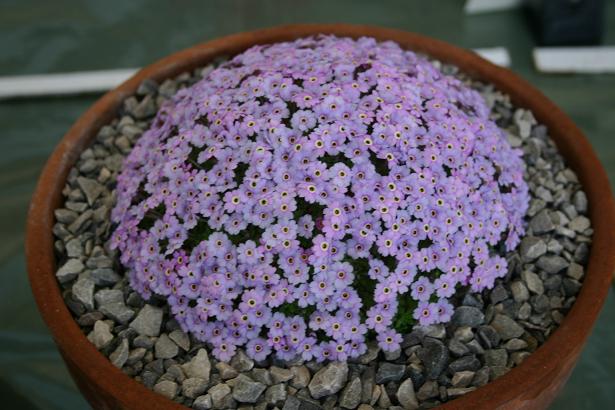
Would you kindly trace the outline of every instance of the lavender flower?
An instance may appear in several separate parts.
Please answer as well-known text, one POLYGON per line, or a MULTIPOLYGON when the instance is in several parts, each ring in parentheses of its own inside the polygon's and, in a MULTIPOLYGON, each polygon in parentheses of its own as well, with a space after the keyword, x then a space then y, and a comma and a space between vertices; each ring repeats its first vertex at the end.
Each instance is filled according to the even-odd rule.
POLYGON ((479 95, 454 78, 445 75, 425 59, 390 42, 321 36, 252 48, 219 66, 194 86, 181 90, 159 111, 151 128, 144 134, 126 160, 118 178, 117 203, 111 215, 117 226, 110 245, 119 250, 132 287, 146 298, 153 294, 164 296, 182 329, 211 344, 218 360, 229 361, 238 347, 245 346, 248 356, 261 361, 272 353, 283 359, 301 355, 305 360, 343 360, 363 354, 368 330, 376 331, 378 344, 387 351, 398 349, 405 323, 431 324, 449 321, 453 310, 449 300, 462 285, 479 292, 507 273, 506 261, 492 250, 499 245, 514 249, 524 231, 523 218, 529 202, 520 151, 511 148, 495 123, 488 118, 488 109, 479 95))

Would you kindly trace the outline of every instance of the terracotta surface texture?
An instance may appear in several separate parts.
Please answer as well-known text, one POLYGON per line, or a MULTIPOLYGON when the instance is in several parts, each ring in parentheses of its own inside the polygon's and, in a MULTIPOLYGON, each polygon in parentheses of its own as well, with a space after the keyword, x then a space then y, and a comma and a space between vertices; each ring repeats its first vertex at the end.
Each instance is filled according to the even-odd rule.
POLYGON ((56 263, 53 247, 53 212, 62 202, 62 191, 68 173, 80 154, 93 140, 98 130, 116 116, 123 100, 134 93, 142 80, 149 78, 160 81, 206 64, 217 57, 234 55, 254 45, 290 40, 321 33, 353 37, 370 36, 380 40, 393 40, 405 48, 425 53, 444 62, 455 64, 473 77, 490 83, 511 96, 514 104, 531 110, 539 122, 544 124, 571 168, 576 171, 588 197, 594 236, 585 280, 577 301, 560 326, 543 345, 520 365, 496 380, 440 407, 444 409, 527 409, 546 408, 567 381, 607 295, 615 262, 615 241, 610 237, 615 224, 615 205, 606 174, 586 138, 568 117, 540 92, 511 71, 495 66, 471 52, 434 39, 402 31, 369 26, 338 24, 308 24, 283 26, 228 36, 201 44, 169 56, 139 71, 135 76, 102 97, 79 119, 64 137, 49 159, 41 175, 31 202, 27 224, 26 257, 31 286, 40 311, 79 389, 95 409, 178 409, 185 408, 151 391, 113 366, 86 338, 66 307, 55 277, 56 263))

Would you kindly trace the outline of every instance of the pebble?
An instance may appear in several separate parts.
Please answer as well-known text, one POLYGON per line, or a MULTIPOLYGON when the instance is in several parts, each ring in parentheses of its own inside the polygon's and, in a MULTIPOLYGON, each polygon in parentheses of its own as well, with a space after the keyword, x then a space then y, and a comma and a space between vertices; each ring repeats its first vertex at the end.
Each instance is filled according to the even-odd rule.
POLYGON ((347 409, 355 409, 360 403, 361 399, 362 385, 360 377, 354 376, 348 383, 342 391, 339 397, 339 403, 340 407, 347 409))
POLYGON ((472 381, 476 373, 472 371, 461 371, 454 374, 451 380, 452 385, 455 387, 467 387, 472 381))
POLYGON ((140 347, 144 348, 148 350, 153 348, 155 342, 155 338, 143 335, 138 335, 133 341, 133 346, 136 347, 140 347))
POLYGON ((261 394, 265 391, 266 387, 265 385, 259 382, 256 382, 244 375, 240 375, 235 379, 236 381, 233 388, 232 394, 233 398, 239 402, 244 403, 256 403, 261 394))
POLYGON ((286 382, 290 380, 294 377, 293 373, 290 369, 286 369, 275 366, 272 366, 269 370, 270 375, 273 382, 275 384, 286 382))
POLYGON ((446 335, 446 330, 444 324, 433 324, 426 326, 422 327, 424 332, 424 336, 439 339, 443 339, 446 335))
POLYGON ((157 94, 158 89, 158 85, 155 80, 148 79, 144 79, 140 84, 136 92, 136 94, 140 96, 153 95, 157 94))
POLYGON ((363 355, 359 357, 359 362, 362 364, 366 365, 368 364, 377 358, 380 352, 380 347, 376 344, 378 343, 368 342, 367 345, 367 351, 363 355))
POLYGON ((164 396, 171 400, 174 399, 177 394, 178 386, 176 382, 166 380, 162 380, 155 385, 153 389, 155 392, 164 396))
POLYGON ((163 333, 158 339, 155 344, 154 348, 156 357, 162 359, 170 359, 175 357, 179 353, 179 349, 177 345, 172 341, 166 333, 163 333))
POLYGON ((202 379, 209 384, 211 369, 211 364, 206 349, 201 348, 195 356, 188 362, 182 365, 182 368, 188 378, 198 378, 202 379))
POLYGON ((111 326, 106 322, 101 320, 97 320, 94 324, 93 330, 88 334, 88 340, 94 344, 99 351, 104 348, 112 341, 114 337, 111 331, 111 326))
POLYGON ((169 338, 184 351, 188 351, 190 348, 190 340, 189 336, 180 329, 177 329, 169 333, 169 338))
POLYGON ((568 266, 566 274, 570 277, 576 280, 580 280, 583 278, 584 274, 584 267, 581 265, 574 262, 568 266))
POLYGON ((212 402, 212 407, 216 409, 223 409, 226 402, 226 398, 231 394, 231 389, 228 385, 223 383, 219 383, 208 390, 208 394, 210 395, 212 402))
POLYGON ((582 191, 577 191, 573 196, 572 200, 574 206, 579 213, 586 213, 588 210, 588 202, 586 194, 582 191))
POLYGON ((400 358, 401 356, 401 352, 402 352, 401 348, 399 348, 393 351, 384 351, 384 357, 386 361, 394 361, 400 358))
POLYGON ((457 328, 454 333, 454 338, 458 340, 463 343, 467 343, 468 342, 472 339, 474 338, 474 334, 472 330, 469 326, 463 326, 458 328, 457 328))
POLYGON ((129 113, 139 120, 152 116, 156 113, 157 109, 156 105, 151 95, 147 95, 132 109, 133 110, 129 113))
POLYGON ((183 395, 189 398, 195 398, 202 395, 207 389, 208 383, 204 379, 193 377, 195 378, 186 378, 182 383, 182 391, 183 395))
POLYGON ((527 320, 529 317, 531 313, 531 306, 529 303, 525 302, 520 307, 517 314, 517 318, 520 320, 527 320))
POLYGON ((134 311, 126 306, 123 302, 115 302, 100 306, 99 310, 106 316, 121 324, 126 324, 132 319, 134 315, 134 311))
POLYGON ((69 259, 65 264, 60 267, 56 273, 56 276, 60 283, 67 283, 75 279, 79 273, 83 271, 84 267, 83 263, 78 259, 69 259))
POLYGON ((174 80, 166 79, 160 86, 158 90, 159 93, 165 97, 169 98, 173 96, 177 91, 177 84, 174 80))
POLYGON ((585 264, 587 261, 589 253, 589 248, 587 244, 588 243, 580 243, 577 247, 574 252, 574 260, 575 262, 585 264))
POLYGON ((146 304, 139 312, 134 320, 130 323, 130 327, 136 330, 140 335, 151 336, 159 336, 163 317, 163 313, 162 309, 146 304))
POLYGON ((419 389, 416 393, 416 397, 421 401, 425 401, 438 396, 439 394, 439 387, 437 382, 429 380, 425 382, 419 389))
POLYGON ((73 238, 66 243, 65 247, 67 256, 70 258, 81 258, 83 255, 83 243, 80 238, 73 238))
POLYGON ((374 389, 375 385, 375 366, 371 366, 365 369, 361 375, 362 390, 361 393, 361 403, 371 403, 373 396, 374 389))
POLYGON ((530 354, 530 352, 524 351, 520 352, 515 352, 511 354, 511 359, 515 365, 520 365, 530 354))
POLYGON ((423 344, 423 348, 419 350, 418 355, 425 367, 426 375, 427 379, 436 379, 447 367, 449 360, 449 353, 447 347, 439 340, 431 338, 425 338, 423 344))
POLYGON ((250 371, 254 366, 254 361, 246 355, 242 349, 238 349, 236 353, 231 360, 230 365, 234 368, 240 373, 250 371))
POLYGON ((227 380, 232 379, 238 376, 239 372, 232 367, 228 364, 224 362, 218 362, 215 366, 222 380, 227 380))
POLYGON ((100 269, 95 269, 91 271, 91 276, 97 286, 102 286, 100 287, 108 286, 112 286, 116 283, 121 280, 121 278, 118 273, 116 273, 113 269, 107 268, 98 268, 100 269))
POLYGON ((268 386, 270 386, 274 384, 270 373, 268 369, 262 368, 254 368, 250 371, 248 375, 254 380, 264 384, 268 386))
POLYGON ((535 193, 536 196, 541 199, 547 203, 549 203, 553 202, 553 197, 550 191, 544 187, 540 186, 536 188, 535 193))
POLYGON ((509 298, 508 292, 504 286, 500 283, 495 286, 491 291, 489 298, 490 298, 492 304, 497 304, 509 298))
POLYGON ((527 342, 521 339, 515 338, 508 340, 504 345, 505 349, 509 351, 515 351, 524 349, 528 346, 527 342))
POLYGON ((483 354, 484 350, 482 346, 478 340, 474 339, 469 342, 466 345, 470 351, 474 354, 483 354))
POLYGON ((459 306, 455 311, 452 317, 451 322, 453 325, 460 326, 476 327, 484 323, 485 318, 483 312, 479 309, 475 307, 469 306, 459 306))
POLYGON ((194 401, 191 407, 195 410, 209 410, 213 407, 211 395, 207 394, 197 397, 194 401))
POLYGON ((83 177, 77 177, 77 183, 80 188, 85 195, 87 201, 90 206, 94 204, 95 200, 103 193, 104 187, 95 180, 83 177))
POLYGON ((378 404, 380 408, 386 409, 390 409, 391 405, 392 404, 388 394, 385 387, 383 386, 379 386, 380 388, 380 396, 378 400, 378 404))
POLYGON ((408 378, 401 383, 397 391, 396 395, 397 399, 402 407, 406 410, 413 410, 418 409, 419 405, 416 397, 412 380, 408 378))
POLYGON ((83 327, 89 327, 93 326, 96 321, 104 319, 104 315, 101 312, 97 311, 91 311, 93 312, 88 312, 79 317, 78 322, 79 325, 83 327))
POLYGON ((57 221, 64 224, 68 225, 75 221, 78 217, 78 213, 72 210, 71 210, 63 208, 59 209, 55 209, 57 210, 53 211, 57 221))
POLYGON ((525 262, 530 262, 538 258, 543 255, 547 252, 547 245, 541 238, 533 236, 527 236, 521 241, 519 250, 522 258, 525 262))
POLYGON ((533 217, 530 221, 529 226, 532 231, 535 235, 539 235, 547 233, 553 231, 555 227, 549 215, 549 213, 546 209, 541 211, 533 217))
POLYGON ((517 302, 523 302, 528 300, 529 298, 529 293, 528 289, 525 284, 521 281, 513 281, 510 286, 513 297, 513 299, 517 302))
POLYGON ((559 254, 563 251, 563 247, 559 241, 555 239, 552 239, 548 242, 547 247, 547 251, 553 254, 559 254))
POLYGON ((456 339, 451 339, 448 344, 448 347, 449 351, 453 356, 460 357, 468 353, 469 349, 465 344, 460 341, 456 339))
POLYGON ((111 354, 109 358, 113 365, 121 369, 124 365, 128 359, 129 355, 129 343, 127 339, 123 338, 118 346, 111 354))
POLYGON ((146 354, 147 353, 147 349, 140 347, 138 347, 130 351, 127 359, 126 364, 131 365, 132 365, 142 360, 146 354))
POLYGON ((308 386, 311 396, 316 399, 337 393, 344 386, 347 381, 348 375, 348 366, 346 362, 331 362, 316 373, 313 377, 308 386))
POLYGON ((289 395, 286 400, 282 409, 283 410, 299 410, 301 406, 302 402, 298 398, 293 395, 289 395))
POLYGON ((81 214, 73 223, 68 226, 68 229, 71 233, 76 234, 84 230, 89 226, 89 221, 90 223, 94 214, 93 210, 88 209, 81 214))
POLYGON ((484 367, 477 371, 476 371, 475 375, 471 383, 473 385, 471 386, 479 387, 484 385, 488 383, 489 382, 490 374, 490 370, 488 367, 484 367))
POLYGON ((124 297, 123 292, 119 289, 101 289, 93 296, 98 306, 105 305, 113 303, 124 303, 124 297))
POLYGON ((513 117, 519 133, 519 135, 522 139, 526 139, 530 137, 531 133, 532 127, 536 122, 531 112, 527 110, 517 109, 514 113, 513 117))
POLYGON ((397 364, 386 362, 384 362, 379 365, 378 370, 375 377, 375 382, 378 384, 383 384, 387 383, 391 381, 399 381, 403 376, 405 372, 405 365, 401 364, 397 364))
POLYGON ((521 274, 522 279, 527 286, 530 291, 536 294, 544 294, 544 286, 542 281, 538 275, 533 272, 527 270, 523 270, 521 274))
POLYGON ((283 384, 277 384, 275 385, 269 386, 265 392, 265 402, 272 406, 282 406, 286 400, 287 396, 286 386, 283 384))
POLYGON ((477 389, 474 387, 467 387, 463 388, 459 387, 453 387, 455 388, 450 388, 446 389, 447 394, 448 398, 452 399, 466 394, 477 389))
POLYGON ((293 375, 293 377, 290 381, 291 386, 297 389, 301 389, 307 387, 311 379, 311 375, 309 369, 305 366, 294 366, 290 368, 293 375))
POLYGON ((493 349, 484 351, 484 356, 485 364, 490 367, 505 366, 507 361, 508 356, 505 349, 493 349))
POLYGON ((538 259, 536 266, 541 269, 550 274, 555 274, 568 267, 568 263, 565 259, 560 256, 556 255, 545 255, 538 259))
POLYGON ((448 367, 450 373, 454 373, 467 370, 472 371, 477 371, 481 366, 481 364, 477 357, 473 355, 468 355, 460 358, 450 363, 448 367))
POLYGON ((86 263, 86 266, 91 269, 102 268, 112 268, 113 266, 113 260, 106 255, 99 255, 97 256, 93 256, 88 259, 86 263))
POLYGON ((583 233, 586 230, 591 226, 590 220, 586 217, 582 215, 580 215, 575 218, 569 222, 568 227, 573 230, 579 233, 583 233))
POLYGON ((93 280, 89 276, 85 275, 80 275, 79 279, 74 283, 72 287, 72 291, 73 297, 84 305, 87 310, 94 310, 94 293, 95 285, 93 280))
POLYGON ((505 315, 501 314, 497 314, 494 318, 490 325, 494 328, 503 340, 507 340, 521 336, 524 332, 524 329, 512 319, 505 315))

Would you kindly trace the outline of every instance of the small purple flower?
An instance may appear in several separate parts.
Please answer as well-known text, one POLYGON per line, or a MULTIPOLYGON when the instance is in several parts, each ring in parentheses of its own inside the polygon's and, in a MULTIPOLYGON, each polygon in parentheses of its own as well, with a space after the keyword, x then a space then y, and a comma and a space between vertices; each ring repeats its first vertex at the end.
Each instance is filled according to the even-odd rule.
POLYGON ((392 330, 387 330, 387 331, 379 333, 377 337, 378 344, 381 349, 386 352, 392 352, 400 349, 400 344, 402 340, 402 336, 398 333, 392 330))
POLYGON ((214 344, 214 348, 212 352, 214 356, 220 359, 219 360, 227 362, 235 355, 236 346, 226 341, 223 341, 218 344, 214 344))
POLYGON ((414 299, 423 302, 428 300, 433 292, 433 285, 427 277, 423 276, 416 280, 411 286, 412 290, 411 294, 414 299))
POLYGON ((246 346, 246 352, 248 356, 257 361, 261 361, 265 359, 271 352, 271 347, 267 343, 267 341, 261 338, 256 338, 249 341, 246 346))

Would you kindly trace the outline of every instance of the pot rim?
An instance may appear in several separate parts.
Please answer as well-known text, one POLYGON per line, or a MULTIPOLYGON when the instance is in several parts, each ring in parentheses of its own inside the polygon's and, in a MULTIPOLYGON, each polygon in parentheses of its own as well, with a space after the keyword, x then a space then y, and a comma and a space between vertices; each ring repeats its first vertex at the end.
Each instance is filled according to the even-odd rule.
POLYGON ((509 70, 496 66, 472 52, 426 36, 398 30, 365 25, 335 24, 297 24, 280 26, 221 37, 170 55, 142 69, 121 85, 105 94, 77 120, 60 142, 45 165, 32 198, 28 215, 25 248, 30 284, 40 312, 63 356, 91 380, 95 381, 104 394, 112 396, 126 408, 149 408, 182 409, 186 408, 159 395, 119 370, 89 342, 65 305, 55 274, 56 266, 52 228, 55 222, 53 211, 61 205, 63 188, 69 171, 81 153, 94 139, 98 130, 114 118, 123 100, 134 93, 142 80, 149 78, 159 81, 206 64, 219 56, 234 55, 254 45, 291 40, 317 34, 331 34, 356 38, 366 36, 397 42, 402 48, 425 53, 444 62, 453 64, 473 77, 492 84, 499 90, 508 94, 516 106, 530 109, 540 124, 544 124, 570 167, 576 172, 588 198, 590 218, 593 222, 594 234, 584 282, 576 301, 556 331, 520 365, 488 384, 442 405, 443 409, 511 407, 521 398, 523 403, 530 405, 534 399, 541 402, 536 386, 549 387, 548 380, 559 374, 570 371, 590 332, 607 295, 615 262, 615 242, 609 237, 615 224, 615 204, 607 176, 591 146, 583 134, 561 110, 538 90, 509 70))

